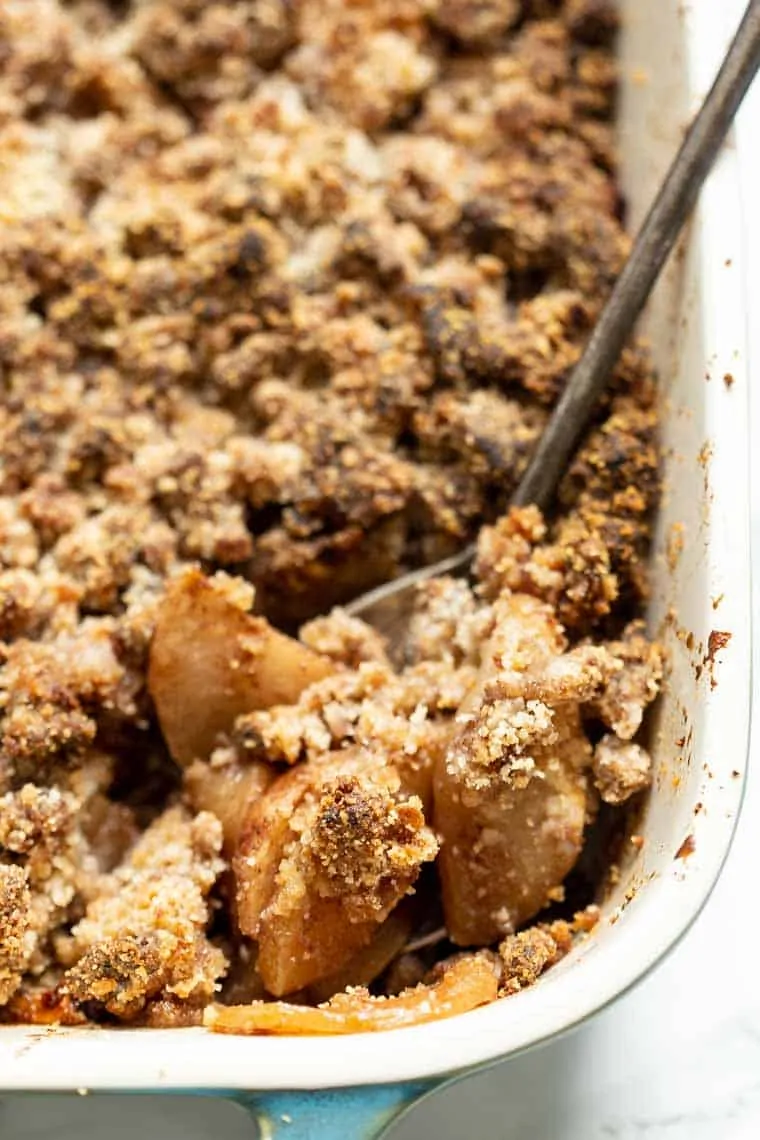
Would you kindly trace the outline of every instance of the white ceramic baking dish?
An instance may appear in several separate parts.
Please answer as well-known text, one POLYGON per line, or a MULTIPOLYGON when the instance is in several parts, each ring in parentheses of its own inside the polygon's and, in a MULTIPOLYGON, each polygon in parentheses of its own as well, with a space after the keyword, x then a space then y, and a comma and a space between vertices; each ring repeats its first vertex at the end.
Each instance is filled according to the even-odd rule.
MULTIPOLYGON (((384 1034, 332 1039, 239 1038, 213 1035, 202 1030, 0 1029, 0 1090, 184 1090, 245 1097, 262 1124, 261 1135, 273 1135, 281 1125, 288 1137, 360 1136, 429 1083, 515 1053, 573 1027, 623 993, 651 969, 688 929, 710 892, 727 853, 741 800, 748 739, 750 680, 747 367, 741 209, 736 155, 730 143, 703 193, 697 215, 650 308, 648 330, 662 377, 666 489, 657 534, 651 626, 662 633, 670 654, 669 680, 653 732, 657 779, 642 826, 645 845, 625 869, 596 932, 533 989, 456 1019, 384 1034), (713 630, 731 634, 728 644, 707 661, 713 630)), ((738 5, 667 0, 628 0, 621 46, 623 179, 633 226, 639 220, 696 100, 709 84, 721 47, 735 26, 738 5)))

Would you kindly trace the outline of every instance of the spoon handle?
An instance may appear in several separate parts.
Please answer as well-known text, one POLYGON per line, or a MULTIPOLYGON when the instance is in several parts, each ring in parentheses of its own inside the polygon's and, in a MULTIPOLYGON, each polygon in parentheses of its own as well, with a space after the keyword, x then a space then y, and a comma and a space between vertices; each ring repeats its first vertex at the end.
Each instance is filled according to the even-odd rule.
POLYGON ((692 123, 639 232, 630 255, 615 284, 581 358, 575 368, 539 442, 530 463, 511 501, 515 505, 535 504, 545 510, 550 505, 558 483, 637 318, 684 223, 694 205, 700 189, 760 63, 760 0, 751 0, 710 91, 692 123))

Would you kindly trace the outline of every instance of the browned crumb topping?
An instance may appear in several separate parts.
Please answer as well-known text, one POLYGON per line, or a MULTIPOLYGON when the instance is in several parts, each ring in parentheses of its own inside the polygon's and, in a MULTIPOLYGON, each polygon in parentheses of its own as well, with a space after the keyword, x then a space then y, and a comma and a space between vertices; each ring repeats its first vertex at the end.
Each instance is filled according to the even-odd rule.
POLYGON ((194 818, 178 808, 168 809, 143 835, 122 864, 103 880, 85 915, 74 928, 64 956, 75 963, 65 976, 65 990, 78 1000, 100 1003, 113 1014, 129 1016, 140 1010, 148 1000, 160 993, 186 998, 213 995, 217 979, 226 971, 225 954, 204 939, 209 916, 208 895, 224 865, 219 856, 222 828, 211 813, 201 813, 194 818))
POLYGON ((65 976, 64 991, 80 1003, 95 1003, 117 1017, 129 1019, 142 1010, 149 1000, 160 994, 176 994, 179 1001, 188 1002, 191 1008, 198 999, 205 1003, 214 996, 217 980, 223 973, 226 965, 224 955, 200 936, 193 941, 180 941, 165 931, 160 930, 148 935, 129 935, 106 938, 90 947, 65 976))
MULTIPOLYGON (((5 206, 2 364, 9 386, 3 426, 4 492, 15 515, 11 566, 32 569, 44 553, 89 611, 119 613, 126 594, 151 592, 173 563, 197 559, 251 575, 269 612, 297 621, 398 570, 451 550, 505 503, 552 402, 567 377, 626 249, 605 135, 614 92, 610 5, 571 3, 522 21, 512 0, 477 3, 411 0, 350 6, 321 0, 138 3, 116 16, 105 3, 16 0, 4 7, 0 129, 0 178, 5 206)), ((591 470, 578 512, 603 514, 617 571, 643 585, 639 560, 657 466, 651 443, 651 381, 645 361, 631 351, 618 368, 621 397, 567 480, 566 501, 591 470), (614 483, 638 491, 635 502, 611 496, 598 471, 621 447, 631 454, 614 483)))
POLYGON ((341 609, 335 609, 328 615, 316 618, 302 626, 299 632, 300 640, 317 652, 351 668, 356 668, 363 662, 388 663, 385 640, 378 632, 364 622, 351 617, 341 609))
POLYGON ((369 662, 360 664, 355 671, 341 673, 308 687, 296 705, 277 706, 239 718, 236 724, 234 737, 243 754, 291 764, 304 759, 316 759, 325 753, 352 743, 378 748, 383 754, 404 767, 429 764, 431 736, 435 736, 436 725, 447 722, 463 700, 474 679, 474 666, 453 667, 449 664, 432 660, 409 666, 400 676, 387 665, 369 662))
POLYGON ((420 585, 414 611, 405 640, 405 659, 410 662, 439 661, 444 662, 450 667, 478 663, 480 644, 488 632, 487 625, 490 618, 488 611, 478 606, 472 591, 466 581, 442 577, 430 580, 420 585))
POLYGON ((338 779, 323 789, 309 834, 309 853, 316 871, 316 889, 322 894, 342 898, 350 915, 359 918, 387 909, 389 900, 395 900, 416 876, 421 863, 436 856, 437 844, 425 824, 421 801, 416 796, 400 802, 387 792, 363 785, 359 777, 351 776, 338 779))
POLYGON ((2 799, 0 810, 0 846, 12 855, 30 855, 43 844, 53 842, 70 829, 79 803, 69 794, 62 794, 57 788, 41 789, 29 784, 16 793, 8 793, 2 799))
POLYGON ((464 769, 464 781, 471 789, 486 789, 491 783, 491 774, 497 775, 498 779, 515 788, 526 783, 537 770, 535 753, 538 747, 555 745, 558 738, 553 726, 552 710, 542 702, 518 700, 511 701, 496 701, 484 703, 477 716, 448 754, 448 763, 453 771, 464 769))
POLYGON ((611 804, 621 804, 635 793, 643 790, 650 785, 652 776, 652 764, 650 755, 637 743, 627 740, 622 740, 611 734, 606 734, 597 744, 594 751, 593 767, 596 785, 603 800, 611 804))
POLYGON ((14 882, 17 873, 23 876, 26 904, 24 918, 23 969, 35 976, 42 974, 56 958, 55 937, 61 926, 69 920, 79 904, 96 889, 98 865, 83 831, 83 798, 57 787, 44 788, 25 783, 17 792, 9 792, 0 798, 0 871, 14 882))
POLYGON ((99 721, 135 718, 137 711, 134 698, 134 688, 126 668, 118 659, 114 642, 114 624, 111 620, 84 618, 74 632, 60 633, 50 641, 40 642, 21 639, 8 646, 0 673, 0 740, 7 781, 17 783, 24 780, 46 778, 57 765, 80 766, 94 741, 99 721))
POLYGON ((131 936, 108 938, 94 944, 66 975, 66 990, 78 1002, 96 1001, 116 1015, 128 1015, 143 1005, 147 999, 163 987, 167 979, 166 961, 161 952, 161 940, 155 935, 138 937, 131 936))
POLYGON ((538 924, 506 938, 498 947, 501 961, 501 994, 508 997, 535 983, 543 972, 566 955, 572 947, 575 936, 590 933, 599 921, 599 908, 593 905, 576 913, 571 922, 559 920, 546 924, 538 924))
POLYGON ((148 1004, 140 1023, 146 1027, 163 1029, 184 1028, 202 1025, 204 1002, 196 1002, 174 998, 158 998, 148 1004))
POLYGON ((21 867, 0 865, 0 1005, 5 1004, 19 986, 28 963, 27 936, 31 898, 25 873, 21 867))
POLYGON ((617 736, 625 740, 632 740, 641 726, 645 709, 658 693, 663 670, 662 651, 658 645, 647 639, 643 621, 634 621, 627 626, 620 640, 607 643, 606 648, 622 666, 610 675, 603 692, 594 705, 595 711, 617 736))
MULTIPOLYGON (((614 129, 616 5, 607 0, 132 0, 7 0, 0 4, 0 998, 3 1019, 49 1023, 109 1015, 151 1025, 196 1024, 227 968, 244 962, 247 993, 305 993, 357 961, 374 978, 405 960, 412 986, 430 969, 430 954, 403 954, 404 905, 462 945, 489 946, 514 933, 515 978, 525 985, 558 927, 513 931, 559 897, 600 798, 619 804, 649 780, 649 759, 635 738, 661 680, 662 658, 634 617, 647 593, 646 555, 659 486, 654 378, 644 349, 630 344, 560 490, 557 514, 504 510, 628 251, 616 179, 614 129), (479 535, 476 586, 447 577, 422 586, 400 656, 339 606, 363 590, 456 550, 479 535), (443 918, 422 867, 435 857, 443 886, 443 918)), ((493 994, 492 962, 474 955, 460 967, 467 1008, 493 994)), ((429 990, 408 997, 418 1019, 429 990)))
POLYGON ((493 527, 483 528, 478 543, 478 572, 487 596, 494 596, 504 589, 528 593, 552 604, 564 627, 574 632, 592 629, 607 617, 619 595, 619 581, 612 568, 610 552, 601 536, 590 528, 579 515, 571 515, 556 522, 556 541, 549 540, 546 527, 538 511, 533 506, 508 513, 493 527))
POLYGON ((503 964, 502 991, 509 996, 533 984, 547 967, 554 963, 560 955, 557 944, 548 930, 540 926, 536 926, 509 937, 502 942, 499 949, 503 964))

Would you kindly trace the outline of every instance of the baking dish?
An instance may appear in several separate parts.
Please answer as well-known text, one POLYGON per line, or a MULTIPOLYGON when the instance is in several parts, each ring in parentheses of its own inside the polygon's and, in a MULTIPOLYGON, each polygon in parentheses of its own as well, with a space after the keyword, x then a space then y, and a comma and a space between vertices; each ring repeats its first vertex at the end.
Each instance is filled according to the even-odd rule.
MULTIPOLYGON (((685 932, 708 896, 727 853, 741 799, 748 734, 750 684, 747 361, 741 213, 736 154, 729 145, 705 190, 697 214, 650 307, 647 327, 662 379, 665 492, 657 533, 650 625, 663 637, 670 657, 669 681, 652 729, 657 780, 640 829, 645 841, 605 904, 598 930, 531 990, 461 1017, 401 1031, 336 1039, 233 1038, 195 1030, 145 1030, 5 1028, 0 1030, 0 1088, 13 1091, 72 1090, 193 1091, 245 1099, 265 1136, 283 1133, 292 1138, 367 1135, 408 1100, 441 1079, 512 1054, 576 1026, 639 980, 685 932)), ((708 81, 720 46, 734 26, 734 5, 696 5, 693 12, 676 0, 628 0, 621 43, 623 183, 635 227, 675 146, 691 105, 708 81)))

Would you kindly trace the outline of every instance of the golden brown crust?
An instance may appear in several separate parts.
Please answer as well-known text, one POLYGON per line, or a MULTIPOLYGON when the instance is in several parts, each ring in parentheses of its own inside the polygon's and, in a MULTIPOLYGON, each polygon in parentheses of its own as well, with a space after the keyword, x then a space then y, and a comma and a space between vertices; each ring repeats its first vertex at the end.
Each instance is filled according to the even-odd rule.
POLYGON ((512 36, 517 6, 510 1, 352 5, 258 0, 205 6, 189 0, 134 4, 120 18, 98 3, 63 7, 54 0, 29 0, 7 6, 0 143, 6 206, 3 360, 12 382, 2 431, 6 489, 25 492, 31 517, 61 544, 54 555, 84 590, 88 606, 114 610, 142 568, 162 576, 174 562, 201 559, 218 567, 248 566, 271 613, 299 621, 407 564, 427 560, 471 534, 518 476, 543 413, 493 390, 506 387, 551 403, 578 353, 624 248, 613 177, 589 140, 606 127, 615 75, 606 50, 615 20, 608 4, 577 3, 526 18, 512 36), (444 344, 462 323, 464 338, 448 364, 444 344), (455 371, 463 387, 458 394, 437 390, 455 371), (484 410, 499 418, 485 431, 484 410))
POLYGON ((136 713, 132 680, 117 655, 113 623, 107 619, 84 619, 74 632, 64 631, 45 642, 19 640, 7 647, 0 673, 0 691, 3 695, 0 725, 0 747, 15 783, 47 777, 58 766, 81 766, 96 736, 98 721, 109 719, 130 720, 136 713))
POLYGON ((664 667, 663 652, 659 644, 648 639, 643 621, 635 620, 626 626, 620 639, 606 643, 605 649, 619 665, 610 672, 603 690, 590 708, 622 740, 631 740, 640 729, 647 706, 655 699, 659 691, 664 667))
POLYGON ((302 626, 299 632, 299 639, 314 651, 340 664, 356 669, 362 662, 388 663, 386 640, 376 629, 361 620, 350 616, 342 609, 335 609, 328 615, 316 618, 302 626))
POLYGON ((629 740, 622 740, 612 734, 605 734, 596 745, 594 750, 593 767, 596 785, 604 802, 616 805, 623 803, 633 795, 649 787, 652 777, 652 761, 647 751, 640 745, 629 740))
POLYGON ((599 919, 599 908, 593 905, 575 914, 572 921, 556 920, 550 923, 538 924, 507 937, 498 947, 501 960, 501 996, 509 996, 535 983, 543 972, 567 954, 573 946, 574 937, 586 935, 594 929, 599 919))
POLYGON ((0 865, 0 1005, 6 1004, 20 984, 28 962, 26 935, 29 925, 29 914, 31 899, 25 874, 21 867, 0 865))
POLYGON ((389 794, 364 785, 357 776, 347 776, 323 785, 310 835, 309 854, 313 869, 316 889, 324 897, 334 896, 342 899, 352 922, 388 909, 389 900, 395 900, 417 874, 420 863, 434 855, 436 846, 426 828, 421 802, 415 797, 397 803, 389 794))
MULTIPOLYGON (((387 761, 395 768, 405 789, 429 804, 431 769, 451 734, 452 716, 475 680, 475 666, 464 663, 454 667, 448 658, 438 662, 434 659, 411 664, 400 676, 386 664, 362 662, 356 670, 342 672, 306 688, 296 705, 276 706, 238 718, 233 739, 243 757, 292 764, 338 756, 341 749, 357 747, 376 751, 378 766, 387 761)), ((410 656, 417 652, 415 646, 420 637, 419 625, 414 624, 410 632, 410 656)), ((471 635, 465 615, 459 640, 463 645, 471 635)), ((421 610, 421 621, 427 622, 426 610, 421 610)))
POLYGON ((17 958, 19 923, 23 923, 23 944, 22 969, 39 976, 57 959, 56 937, 60 929, 75 916, 77 910, 97 889, 99 865, 83 831, 87 808, 86 796, 56 787, 47 788, 27 784, 0 797, 0 870, 12 895, 7 904, 15 916, 12 922, 8 908, 4 911, 11 958, 17 958), (23 884, 23 901, 19 893, 19 875, 23 884))
POLYGON ((496 596, 504 589, 531 594, 553 605, 563 625, 574 634, 590 631, 607 617, 619 593, 617 579, 611 568, 610 554, 602 538, 575 516, 559 521, 556 528, 556 541, 549 540, 543 519, 534 507, 514 509, 492 526, 482 529, 478 543, 477 572, 486 596, 496 596))
POLYGON ((83 918, 74 926, 68 945, 59 949, 63 957, 73 963, 65 976, 64 991, 80 1003, 91 1002, 118 1016, 133 1017, 157 994, 176 995, 180 1000, 200 997, 209 1000, 226 968, 225 954, 206 940, 205 931, 209 916, 208 895, 224 865, 219 856, 222 829, 215 817, 203 812, 193 818, 178 807, 165 811, 142 836, 123 863, 103 879, 83 918))
POLYGON ((547 929, 537 926, 506 938, 500 945, 499 950, 503 965, 502 992, 507 995, 513 994, 533 984, 547 967, 554 963, 560 955, 557 944, 547 929))

